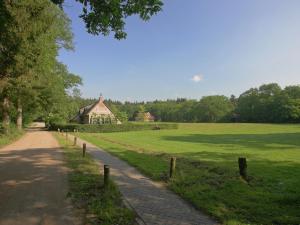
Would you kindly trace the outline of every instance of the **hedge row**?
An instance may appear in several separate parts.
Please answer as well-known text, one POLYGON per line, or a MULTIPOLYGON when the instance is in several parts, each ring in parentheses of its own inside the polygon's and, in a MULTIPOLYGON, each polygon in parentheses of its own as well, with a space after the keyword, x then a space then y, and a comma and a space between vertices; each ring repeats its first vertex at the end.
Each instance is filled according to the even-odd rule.
POLYGON ((125 123, 123 124, 107 124, 103 125, 91 124, 51 124, 50 128, 48 129, 53 130, 57 131, 59 127, 59 129, 62 130, 74 131, 74 129, 79 131, 79 132, 100 133, 120 132, 131 131, 151 130, 170 129, 176 129, 178 128, 178 124, 174 123, 125 123))

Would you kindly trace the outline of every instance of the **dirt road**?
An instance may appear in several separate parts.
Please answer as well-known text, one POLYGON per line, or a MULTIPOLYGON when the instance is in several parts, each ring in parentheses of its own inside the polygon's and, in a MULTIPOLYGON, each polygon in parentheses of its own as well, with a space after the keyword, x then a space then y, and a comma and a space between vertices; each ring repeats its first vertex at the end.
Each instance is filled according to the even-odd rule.
POLYGON ((81 224, 79 216, 75 216, 74 210, 71 204, 66 198, 68 190, 67 177, 67 168, 64 166, 62 153, 57 142, 49 132, 45 131, 28 131, 21 139, 10 145, 0 149, 0 225, 62 225, 81 224))

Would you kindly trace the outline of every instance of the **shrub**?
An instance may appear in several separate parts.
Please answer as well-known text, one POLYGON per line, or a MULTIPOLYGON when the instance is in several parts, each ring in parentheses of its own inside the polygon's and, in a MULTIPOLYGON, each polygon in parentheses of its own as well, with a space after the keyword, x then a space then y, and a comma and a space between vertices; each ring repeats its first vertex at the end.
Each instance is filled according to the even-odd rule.
POLYGON ((57 130, 58 128, 61 130, 67 130, 72 131, 75 129, 81 132, 98 133, 122 132, 133 131, 150 130, 171 129, 176 129, 178 128, 178 124, 174 123, 125 123, 123 124, 105 124, 101 125, 93 124, 51 124, 49 128, 51 130, 57 130))

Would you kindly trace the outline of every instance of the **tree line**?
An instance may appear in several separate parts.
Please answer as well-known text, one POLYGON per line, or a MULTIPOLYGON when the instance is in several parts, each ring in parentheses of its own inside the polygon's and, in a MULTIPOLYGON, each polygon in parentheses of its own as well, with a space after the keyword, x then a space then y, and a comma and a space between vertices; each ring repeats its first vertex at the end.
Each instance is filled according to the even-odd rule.
POLYGON ((229 97, 221 95, 206 96, 198 100, 193 100, 182 98, 174 100, 142 102, 127 102, 123 103, 119 101, 114 101, 110 100, 106 101, 108 105, 114 112, 126 114, 126 118, 131 121, 135 120, 136 115, 142 110, 149 111, 155 117, 156 121, 169 122, 250 122, 273 123, 293 123, 300 122, 300 85, 288 86, 283 89, 276 83, 271 83, 262 85, 257 88, 252 88, 244 92, 238 98, 233 95, 229 97))

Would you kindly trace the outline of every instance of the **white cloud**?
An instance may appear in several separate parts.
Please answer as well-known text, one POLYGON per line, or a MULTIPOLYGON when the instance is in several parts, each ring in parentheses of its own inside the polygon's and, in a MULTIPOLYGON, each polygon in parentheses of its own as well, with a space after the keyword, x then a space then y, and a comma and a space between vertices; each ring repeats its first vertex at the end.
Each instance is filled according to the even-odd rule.
POLYGON ((201 75, 195 75, 190 79, 193 81, 197 83, 203 80, 203 75, 199 74, 201 75))

